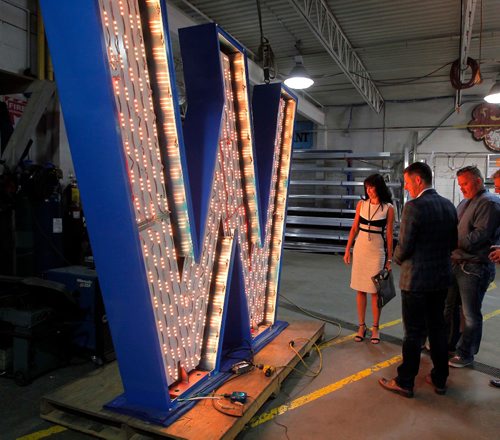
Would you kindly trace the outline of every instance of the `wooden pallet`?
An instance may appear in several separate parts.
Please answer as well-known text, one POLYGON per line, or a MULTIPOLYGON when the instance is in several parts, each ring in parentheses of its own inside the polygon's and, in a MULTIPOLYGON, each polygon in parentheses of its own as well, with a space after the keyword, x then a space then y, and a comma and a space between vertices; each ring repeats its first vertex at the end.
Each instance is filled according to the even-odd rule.
POLYGON ((182 439, 233 439, 244 427, 270 397, 279 393, 281 384, 299 361, 299 357, 289 348, 289 342, 293 339, 295 348, 302 356, 312 350, 313 344, 321 338, 324 332, 324 324, 308 321, 291 323, 285 330, 255 356, 255 363, 267 364, 281 367, 270 377, 266 377, 262 371, 257 369, 232 380, 220 387, 217 393, 231 392, 236 390, 248 392, 249 397, 242 417, 232 417, 218 412, 210 400, 201 401, 174 423, 168 427, 153 425, 132 417, 118 414, 102 408, 104 404, 123 392, 122 385, 116 361, 76 381, 57 390, 41 399, 41 417, 57 424, 104 439, 163 439, 167 438, 182 439))

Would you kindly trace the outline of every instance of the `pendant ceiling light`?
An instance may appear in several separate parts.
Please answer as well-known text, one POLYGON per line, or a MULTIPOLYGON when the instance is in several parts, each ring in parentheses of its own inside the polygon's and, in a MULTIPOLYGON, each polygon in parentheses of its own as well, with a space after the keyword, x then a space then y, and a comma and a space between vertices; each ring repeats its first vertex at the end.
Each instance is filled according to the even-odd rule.
POLYGON ((289 78, 284 81, 286 86, 292 89, 304 89, 308 88, 314 84, 314 82, 309 75, 304 67, 303 62, 302 56, 298 55, 300 56, 295 56, 295 65, 290 72, 289 78))
POLYGON ((489 92, 484 98, 486 102, 490 103, 499 104, 500 102, 500 83, 498 75, 493 85, 489 92))

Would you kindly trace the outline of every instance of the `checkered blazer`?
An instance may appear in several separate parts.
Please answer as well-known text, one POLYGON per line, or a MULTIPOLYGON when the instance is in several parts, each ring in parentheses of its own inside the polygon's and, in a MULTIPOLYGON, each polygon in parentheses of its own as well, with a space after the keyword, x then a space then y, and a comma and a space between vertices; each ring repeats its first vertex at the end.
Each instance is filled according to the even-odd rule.
POLYGON ((403 210, 397 247, 392 258, 396 263, 401 265, 400 290, 421 291, 445 289, 450 285, 451 277, 451 262, 450 257, 451 251, 457 247, 457 214, 454 205, 447 199, 441 196, 433 189, 428 189, 421 196, 406 203, 403 210))

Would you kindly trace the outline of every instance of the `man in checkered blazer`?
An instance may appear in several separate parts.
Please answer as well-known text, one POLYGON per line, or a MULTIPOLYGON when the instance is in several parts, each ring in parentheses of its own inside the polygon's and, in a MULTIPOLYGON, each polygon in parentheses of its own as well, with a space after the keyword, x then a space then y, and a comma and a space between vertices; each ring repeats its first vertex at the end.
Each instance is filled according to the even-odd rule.
POLYGON ((445 394, 448 374, 447 338, 443 312, 448 287, 451 283, 451 263, 450 254, 457 245, 457 216, 455 207, 449 200, 439 195, 432 187, 432 172, 428 164, 417 162, 412 164, 404 170, 405 188, 413 199, 406 203, 403 210, 398 244, 393 255, 394 261, 401 266, 400 287, 402 294, 402 314, 405 333, 403 344, 403 363, 397 368, 398 375, 393 379, 380 379, 379 383, 385 388, 408 397, 413 397, 414 380, 419 370, 422 335, 428 334, 431 348, 431 356, 434 367, 426 379, 434 388, 436 393, 445 394))

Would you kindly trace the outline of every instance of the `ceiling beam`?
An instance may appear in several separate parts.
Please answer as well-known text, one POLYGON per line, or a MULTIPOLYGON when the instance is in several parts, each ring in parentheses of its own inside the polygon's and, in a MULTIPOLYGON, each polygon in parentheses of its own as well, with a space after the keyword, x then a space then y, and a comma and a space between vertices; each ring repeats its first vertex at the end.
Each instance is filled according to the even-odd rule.
POLYGON ((369 74, 347 38, 324 0, 289 0, 299 14, 306 22, 315 36, 338 65, 363 98, 370 106, 374 110, 379 113, 383 106, 384 101, 379 91, 371 79, 369 74))
MULTIPOLYGON (((200 24, 189 17, 180 10, 169 3, 167 3, 167 9, 169 29, 171 34, 177 38, 178 38, 178 29, 185 27, 194 26, 200 24)), ((304 97, 299 97, 297 107, 297 112, 301 115, 319 125, 325 125, 326 117, 324 112, 304 97)), ((264 76, 262 68, 256 63, 249 58, 247 58, 249 79, 252 84, 264 84, 264 76)))
MULTIPOLYGON (((461 31, 460 46, 460 73, 459 77, 460 83, 464 83, 465 72, 468 68, 467 61, 471 43, 472 31, 477 0, 462 0, 461 31)), ((459 109, 461 105, 461 90, 457 89, 455 97, 455 105, 456 109, 459 109)))
MULTIPOLYGON (((461 74, 467 69, 467 58, 469 53, 471 42, 474 19, 477 0, 466 0, 465 8, 462 20, 461 45, 460 56, 461 74)), ((460 80, 463 80, 462 76, 460 80)))

